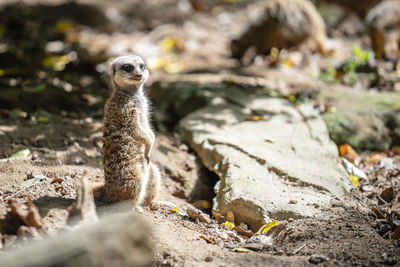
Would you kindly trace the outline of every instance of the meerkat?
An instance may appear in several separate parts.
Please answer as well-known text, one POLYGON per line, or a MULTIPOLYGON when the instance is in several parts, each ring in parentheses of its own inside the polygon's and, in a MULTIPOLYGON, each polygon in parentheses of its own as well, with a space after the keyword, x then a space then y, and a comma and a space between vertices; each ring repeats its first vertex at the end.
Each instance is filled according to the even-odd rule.
POLYGON ((396 68, 399 72, 400 68, 400 0, 385 0, 377 5, 369 11, 365 19, 368 30, 368 33, 372 42, 372 47, 377 59, 382 59, 386 57, 385 50, 385 44, 387 40, 389 35, 395 36, 397 43, 397 61, 396 68))
POLYGON ((325 55, 328 51, 325 45, 326 37, 325 24, 322 18, 312 3, 307 0, 269 0, 266 5, 264 14, 243 33, 239 38, 232 41, 231 46, 232 57, 240 60, 250 48, 255 48, 255 54, 268 54, 273 47, 280 49, 297 46, 308 39, 313 39, 317 46, 317 50, 325 55))
POLYGON ((155 136, 150 125, 149 101, 144 92, 143 85, 150 75, 144 60, 140 57, 135 55, 117 57, 110 63, 110 73, 112 85, 112 93, 105 105, 104 112, 103 145, 102 151, 105 180, 104 190, 105 200, 112 202, 127 200, 133 200, 134 210, 141 211, 143 205, 147 206, 151 205, 159 191, 161 175, 158 169, 150 160, 150 154, 155 140, 155 136))

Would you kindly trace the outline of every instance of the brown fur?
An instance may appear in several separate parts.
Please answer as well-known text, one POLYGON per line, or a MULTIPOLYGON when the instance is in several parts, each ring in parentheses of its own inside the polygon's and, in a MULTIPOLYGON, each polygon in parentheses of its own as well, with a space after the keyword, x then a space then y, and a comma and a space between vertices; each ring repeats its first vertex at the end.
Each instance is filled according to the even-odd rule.
POLYGON ((254 47, 256 54, 268 54, 273 47, 280 49, 297 46, 308 39, 314 40, 317 46, 317 50, 324 54, 328 52, 325 45, 326 35, 325 28, 325 24, 322 18, 312 3, 307 0, 268 0, 264 14, 259 20, 249 27, 239 39, 232 41, 231 48, 233 58, 241 59, 246 52, 250 48, 254 47))
POLYGON ((398 44, 397 61, 397 70, 400 70, 400 0, 387 0, 380 3, 373 8, 367 15, 366 19, 366 23, 368 28, 368 32, 371 39, 373 49, 377 58, 380 59, 386 58, 385 49, 385 45, 387 41, 389 33, 397 39, 396 42, 398 44))
POLYGON ((150 153, 155 139, 154 134, 150 127, 148 105, 148 101, 143 91, 143 83, 148 78, 148 73, 147 69, 141 71, 137 61, 142 59, 136 56, 129 56, 115 59, 111 65, 111 76, 113 84, 113 91, 110 97, 105 104, 104 115, 103 142, 103 161, 105 176, 105 199, 113 202, 131 199, 135 207, 141 204, 150 205, 155 198, 159 190, 160 182, 160 174, 156 166, 150 162, 150 153), (120 69, 120 66, 128 63, 135 66, 133 74, 127 73, 120 69), (144 77, 144 81, 137 84, 125 84, 133 79, 137 72, 144 77))

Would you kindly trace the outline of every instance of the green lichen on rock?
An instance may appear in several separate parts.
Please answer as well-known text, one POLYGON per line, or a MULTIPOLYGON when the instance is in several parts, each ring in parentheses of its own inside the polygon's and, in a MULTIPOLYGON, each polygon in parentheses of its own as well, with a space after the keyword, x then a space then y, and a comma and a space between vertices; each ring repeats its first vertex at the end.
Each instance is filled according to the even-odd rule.
POLYGON ((331 138, 338 144, 348 143, 355 148, 361 150, 385 150, 395 145, 400 145, 400 94, 389 92, 364 92, 349 90, 335 90, 331 91, 325 90, 318 95, 318 100, 326 103, 330 103, 336 108, 322 115, 327 125, 331 138))

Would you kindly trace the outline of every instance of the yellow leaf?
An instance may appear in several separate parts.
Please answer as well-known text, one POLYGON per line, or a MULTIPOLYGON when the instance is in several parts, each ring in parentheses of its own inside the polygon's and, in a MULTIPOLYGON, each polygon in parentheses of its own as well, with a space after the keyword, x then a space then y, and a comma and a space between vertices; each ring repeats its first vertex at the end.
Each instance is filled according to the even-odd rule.
POLYGON ((268 232, 271 229, 277 226, 280 223, 277 221, 273 221, 267 224, 265 224, 257 231, 256 235, 264 234, 268 232))
POLYGON ((232 222, 226 221, 224 224, 224 228, 228 229, 229 230, 233 230, 235 228, 235 224, 232 222))
POLYGON ((357 176, 351 176, 350 178, 355 187, 357 188, 358 186, 359 177, 357 176))
POLYGON ((68 31, 72 30, 77 26, 72 22, 64 20, 60 20, 55 26, 55 31, 58 33, 66 33, 68 31))
POLYGON ((65 69, 65 66, 71 62, 70 56, 69 55, 65 55, 63 56, 48 56, 43 59, 42 64, 44 67, 53 69, 56 71, 61 71, 65 69))
POLYGON ((182 42, 176 37, 166 37, 168 38, 164 38, 161 43, 161 47, 163 50, 168 52, 174 49, 180 49, 182 46, 182 42))
POLYGON ((27 148, 22 150, 21 150, 11 155, 11 158, 20 157, 28 157, 31 153, 29 149, 27 148))
POLYGON ((285 60, 283 63, 284 65, 290 68, 294 67, 293 66, 293 63, 289 60, 285 60))
POLYGON ((292 102, 295 102, 296 100, 296 96, 290 94, 290 95, 287 96, 287 99, 292 102))
POLYGON ((270 55, 275 58, 277 58, 279 55, 279 49, 275 47, 273 47, 270 52, 270 55))
POLYGON ((243 253, 247 253, 252 252, 252 251, 246 248, 234 248, 233 252, 234 250, 234 252, 243 253))
POLYGON ((5 69, 0 69, 0 77, 3 76, 9 75, 22 74, 26 72, 24 69, 12 68, 7 68, 5 69))
POLYGON ((45 116, 41 116, 38 118, 38 122, 47 123, 49 122, 49 118, 45 116))
POLYGON ((176 213, 174 214, 178 213, 178 207, 176 207, 170 210, 171 213, 176 213))
POLYGON ((28 113, 19 109, 12 109, 11 112, 12 115, 18 117, 27 118, 28 114, 28 113))
POLYGON ((197 208, 202 210, 206 210, 211 208, 211 203, 209 201, 203 200, 199 200, 193 203, 193 205, 197 208))

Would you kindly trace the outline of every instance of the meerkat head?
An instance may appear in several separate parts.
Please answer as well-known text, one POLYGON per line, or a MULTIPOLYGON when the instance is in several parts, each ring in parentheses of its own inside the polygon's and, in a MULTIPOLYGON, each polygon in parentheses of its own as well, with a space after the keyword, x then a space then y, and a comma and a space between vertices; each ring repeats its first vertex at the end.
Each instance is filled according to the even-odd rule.
POLYGON ((138 88, 147 80, 149 76, 149 72, 146 65, 145 61, 141 57, 134 55, 124 56, 118 57, 113 60, 110 65, 110 74, 112 82, 115 88, 125 89, 132 88, 138 88))

